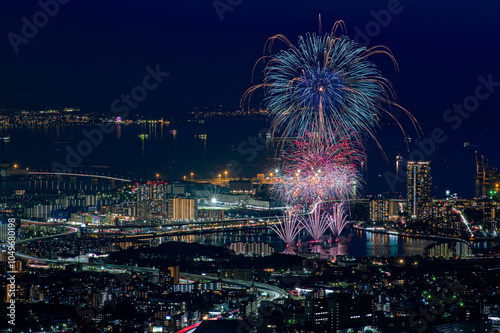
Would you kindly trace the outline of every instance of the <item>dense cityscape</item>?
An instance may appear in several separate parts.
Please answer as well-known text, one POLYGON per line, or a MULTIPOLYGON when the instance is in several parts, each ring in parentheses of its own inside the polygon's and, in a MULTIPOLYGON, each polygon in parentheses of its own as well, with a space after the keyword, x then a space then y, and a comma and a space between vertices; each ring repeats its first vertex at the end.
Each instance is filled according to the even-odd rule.
MULTIPOLYGON (((397 39, 399 29, 410 35, 413 20, 422 19, 413 10, 425 12, 431 26, 444 26, 427 5, 393 1, 377 3, 299 4, 291 0, 289 10, 270 0, 268 11, 280 15, 269 18, 259 3, 215 0, 195 13, 182 2, 169 7, 159 1, 122 4, 123 19, 112 15, 119 4, 102 6, 94 21, 89 5, 57 0, 34 3, 30 16, 20 4, 5 5, 11 12, 4 41, 13 55, 4 56, 6 86, 0 97, 0 332, 54 332, 283 333, 500 332, 500 182, 497 119, 485 120, 500 102, 495 95, 497 74, 462 73, 437 97, 419 98, 427 78, 399 79, 391 73, 411 71, 416 58, 430 55, 397 39), (51 71, 45 69, 48 49, 63 57, 51 71), (35 76, 45 71, 54 75, 41 84, 35 76), (292 15, 315 15, 306 22, 295 22, 292 15), (263 26, 241 28, 260 17, 263 26), (162 30, 182 27, 178 37, 162 30), (140 70, 122 71, 139 60, 140 70), (154 56, 169 60, 168 66, 154 61, 154 56), (170 47, 186 49, 173 57, 170 47), (166 14, 167 22, 151 20, 166 14), (249 43, 234 35, 237 30, 249 43), (76 81, 67 73, 74 69, 76 81), (160 37, 169 41, 158 46, 160 37)), ((496 36, 494 9, 475 8, 459 3, 449 16, 480 15, 489 30, 479 41, 496 36)), ((455 73, 464 54, 454 57, 437 50, 433 70, 441 70, 445 56, 455 73)), ((474 54, 479 66, 496 65, 486 48, 474 54)), ((451 9, 436 2, 434 10, 441 15, 451 9)))

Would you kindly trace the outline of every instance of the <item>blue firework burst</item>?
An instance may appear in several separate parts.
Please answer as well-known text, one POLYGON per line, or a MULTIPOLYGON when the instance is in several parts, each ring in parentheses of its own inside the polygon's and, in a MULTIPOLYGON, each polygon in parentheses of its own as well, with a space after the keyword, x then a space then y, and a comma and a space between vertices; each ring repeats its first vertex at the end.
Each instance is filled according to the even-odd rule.
MULTIPOLYGON (((270 59, 264 70, 264 82, 249 89, 243 97, 248 99, 257 88, 265 88, 264 107, 270 112, 273 131, 285 137, 303 136, 311 126, 317 128, 319 135, 329 141, 344 140, 354 134, 359 141, 368 136, 373 137, 373 130, 388 105, 396 105, 393 101, 394 95, 390 82, 383 78, 373 62, 367 59, 374 54, 383 53, 389 56, 397 66, 391 53, 384 47, 371 48, 361 47, 355 42, 344 35, 336 38, 334 29, 332 33, 323 35, 309 34, 299 37, 298 43, 295 47, 282 35, 273 36, 268 42, 270 48, 275 40, 283 40, 289 48, 268 57, 270 59)), ((408 113, 412 121, 415 119, 408 113)))

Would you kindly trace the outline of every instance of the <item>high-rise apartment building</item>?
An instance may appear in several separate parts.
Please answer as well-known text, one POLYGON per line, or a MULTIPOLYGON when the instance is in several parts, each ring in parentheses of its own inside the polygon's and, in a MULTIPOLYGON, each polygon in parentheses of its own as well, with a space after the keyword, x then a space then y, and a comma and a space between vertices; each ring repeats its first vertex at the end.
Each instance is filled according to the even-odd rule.
POLYGON ((432 199, 430 193, 432 182, 430 170, 430 162, 413 162, 409 161, 407 164, 407 210, 410 219, 422 219, 424 212, 427 208, 432 203, 432 199))
POLYGON ((172 197, 171 192, 172 188, 162 181, 155 181, 140 185, 137 189, 137 217, 152 223, 163 223, 170 220, 176 220, 183 219, 192 220, 198 218, 197 200, 178 197, 172 197))
POLYGON ((184 198, 175 197, 168 200, 168 218, 171 220, 185 219, 189 220, 193 220, 198 218, 198 209, 197 200, 184 198))
POLYGON ((374 325, 374 298, 371 296, 362 296, 354 298, 346 294, 337 294, 329 301, 330 327, 329 332, 362 332, 364 327, 374 325))
POLYGON ((312 325, 316 327, 321 327, 325 328, 328 327, 329 315, 329 303, 330 299, 326 298, 325 290, 323 288, 319 288, 308 294, 305 300, 304 307, 304 318, 307 324, 312 325))
POLYGON ((137 218, 153 222, 164 222, 167 217, 168 197, 168 191, 167 184, 160 181, 161 182, 148 182, 137 187, 137 218))
POLYGON ((389 202, 388 200, 380 199, 370 200, 370 220, 377 223, 384 222, 388 221, 389 215, 389 202))
POLYGON ((391 221, 397 221, 403 209, 404 201, 397 199, 386 199, 378 198, 370 201, 369 206, 370 220, 375 223, 381 223, 391 221))

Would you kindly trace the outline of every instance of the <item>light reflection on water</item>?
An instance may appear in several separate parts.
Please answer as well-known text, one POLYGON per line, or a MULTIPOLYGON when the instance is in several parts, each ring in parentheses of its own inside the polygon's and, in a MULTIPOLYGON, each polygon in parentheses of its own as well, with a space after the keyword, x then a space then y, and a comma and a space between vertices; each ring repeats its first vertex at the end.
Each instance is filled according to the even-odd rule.
MULTIPOLYGON (((422 255, 426 246, 433 243, 432 241, 393 235, 378 234, 369 232, 359 231, 355 231, 345 237, 341 237, 341 244, 335 247, 323 247, 320 251, 322 256, 347 254, 356 257, 379 256, 391 256, 422 255)), ((268 231, 263 232, 260 230, 248 234, 241 231, 237 232, 204 234, 178 236, 162 238, 161 242, 171 241, 196 242, 206 245, 219 246, 223 246, 228 243, 241 241, 252 242, 265 242, 270 244, 276 248, 280 252, 284 250, 284 244, 278 237, 268 231)), ((314 249, 310 249, 306 252, 318 252, 318 246, 314 249)))
POLYGON ((432 241, 407 237, 403 236, 382 234, 369 232, 356 231, 352 241, 350 244, 350 250, 358 252, 356 256, 393 256, 416 255, 422 255, 425 247, 433 243, 432 241), (357 251, 362 251, 364 249, 364 253, 360 253, 357 251), (365 244, 357 244, 362 242, 365 244))

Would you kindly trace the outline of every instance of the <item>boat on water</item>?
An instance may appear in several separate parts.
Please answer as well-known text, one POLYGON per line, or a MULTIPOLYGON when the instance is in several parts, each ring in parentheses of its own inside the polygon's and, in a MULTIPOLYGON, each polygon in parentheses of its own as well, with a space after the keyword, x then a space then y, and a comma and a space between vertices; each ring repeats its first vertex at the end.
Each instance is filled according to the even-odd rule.
POLYGON ((0 141, 10 141, 11 137, 10 139, 10 133, 8 136, 4 137, 0 137, 0 141))

